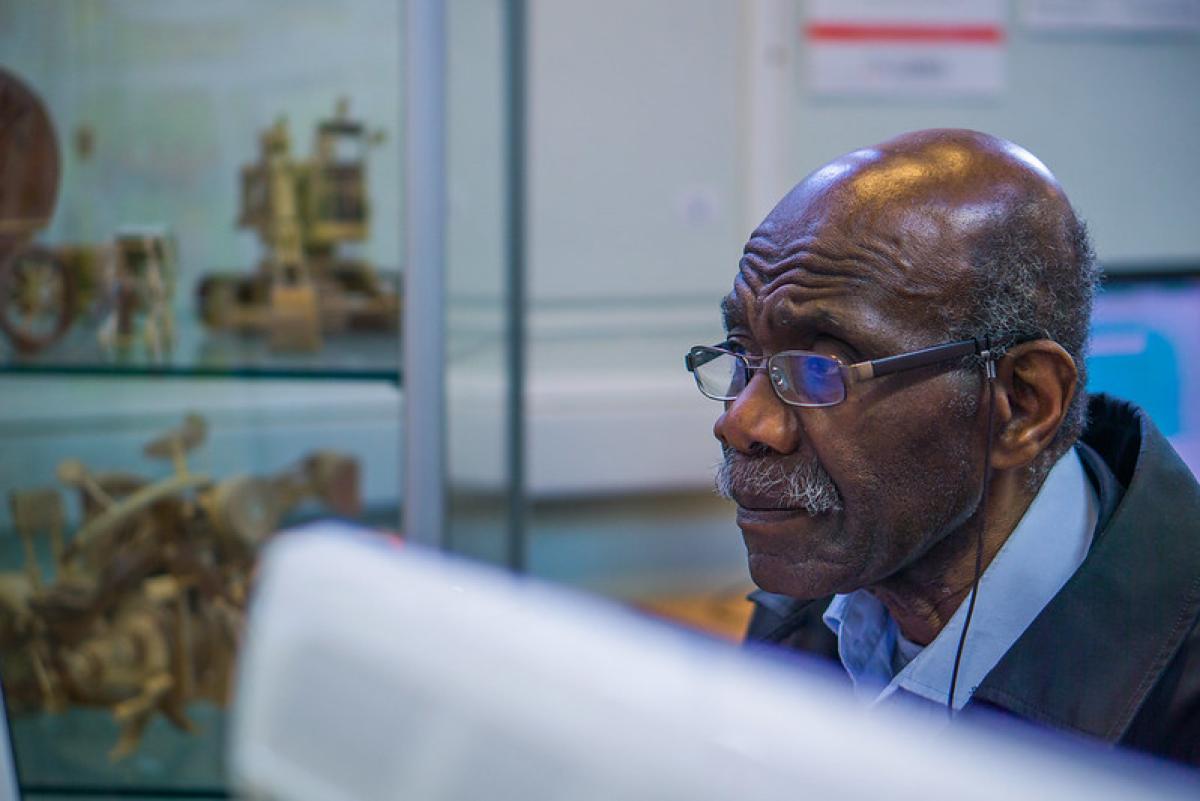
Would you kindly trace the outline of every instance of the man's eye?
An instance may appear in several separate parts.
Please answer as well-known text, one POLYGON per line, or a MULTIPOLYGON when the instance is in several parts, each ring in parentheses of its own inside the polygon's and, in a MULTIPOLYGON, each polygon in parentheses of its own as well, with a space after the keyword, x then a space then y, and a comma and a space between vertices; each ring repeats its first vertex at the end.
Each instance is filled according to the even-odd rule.
POLYGON ((823 339, 814 343, 811 349, 815 352, 834 359, 840 363, 845 365, 854 364, 859 360, 855 358, 853 350, 848 346, 837 341, 823 339))
POLYGON ((853 360, 846 355, 845 352, 837 349, 826 348, 818 349, 818 352, 825 356, 834 360, 840 364, 845 365, 852 364, 853 360))

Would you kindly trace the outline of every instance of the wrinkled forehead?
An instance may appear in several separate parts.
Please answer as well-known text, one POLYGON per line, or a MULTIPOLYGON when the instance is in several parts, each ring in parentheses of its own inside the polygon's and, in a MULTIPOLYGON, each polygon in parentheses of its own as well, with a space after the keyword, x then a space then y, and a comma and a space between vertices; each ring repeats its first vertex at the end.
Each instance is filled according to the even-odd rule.
POLYGON ((915 314, 945 300, 948 292, 962 289, 967 277, 964 244, 948 233, 959 227, 954 217, 972 213, 970 208, 888 190, 878 175, 854 170, 855 165, 840 161, 819 170, 786 195, 751 236, 745 245, 733 291, 722 304, 727 323, 745 322, 746 315, 761 313, 771 298, 781 295, 811 297, 852 293, 859 304, 889 305, 898 313, 915 314))

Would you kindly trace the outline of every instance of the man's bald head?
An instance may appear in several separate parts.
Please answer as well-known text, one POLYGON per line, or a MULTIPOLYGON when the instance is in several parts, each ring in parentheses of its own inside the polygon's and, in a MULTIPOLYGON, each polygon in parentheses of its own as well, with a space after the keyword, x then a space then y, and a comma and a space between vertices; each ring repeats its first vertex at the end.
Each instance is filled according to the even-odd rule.
POLYGON ((964 247, 1009 225, 1019 210, 1035 206, 1042 211, 1037 236, 1051 247, 1065 247, 1071 239, 1062 222, 1075 216, 1057 180, 1041 162, 1023 148, 998 137, 963 129, 931 129, 904 134, 870 148, 853 151, 810 174, 779 203, 756 234, 771 232, 775 240, 803 236, 802 227, 814 219, 807 211, 818 207, 857 219, 855 228, 878 225, 882 218, 891 218, 909 235, 919 236, 942 253, 964 247))
POLYGON ((810 251, 814 241, 829 242, 829 220, 838 220, 840 257, 859 258, 871 264, 873 279, 908 294, 949 338, 1004 334, 1056 340, 1073 357, 1079 371, 1075 397, 1058 436, 1039 466, 1046 469, 1077 437, 1082 429, 1086 410, 1084 356, 1093 293, 1098 271, 1085 228, 1050 170, 1027 150, 998 137, 963 129, 932 129, 903 134, 875 146, 848 153, 810 174, 778 204, 748 242, 741 275, 749 283, 769 281, 789 264, 788 253, 810 251))
MULTIPOLYGON (((1013 198, 1034 193, 1066 202, 1061 187, 1045 165, 1025 149, 999 137, 964 129, 930 129, 899 135, 872 148, 849 154, 863 166, 858 177, 869 189, 873 180, 883 176, 891 187, 925 193, 948 202, 968 202, 998 193, 1013 198)), ((874 189, 881 189, 876 179, 874 189)))

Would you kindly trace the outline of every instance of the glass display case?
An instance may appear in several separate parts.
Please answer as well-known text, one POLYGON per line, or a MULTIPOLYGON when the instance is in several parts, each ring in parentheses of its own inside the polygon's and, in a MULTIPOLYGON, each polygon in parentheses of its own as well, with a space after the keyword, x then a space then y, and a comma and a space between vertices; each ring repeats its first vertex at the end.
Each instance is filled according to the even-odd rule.
POLYGON ((130 0, 0 6, 0 365, 0 638, 0 661, 16 770, 26 797, 227 797, 224 730, 234 664, 257 547, 277 530, 319 516, 336 516, 397 532, 402 520, 402 375, 403 267, 401 2, 144 3, 130 0))

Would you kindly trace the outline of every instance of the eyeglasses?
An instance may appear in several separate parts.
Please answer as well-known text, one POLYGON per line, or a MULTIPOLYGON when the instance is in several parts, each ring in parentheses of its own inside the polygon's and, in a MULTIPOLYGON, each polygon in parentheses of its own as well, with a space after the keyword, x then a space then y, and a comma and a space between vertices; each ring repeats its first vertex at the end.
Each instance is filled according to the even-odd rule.
POLYGON ((972 355, 982 355, 990 366, 993 357, 991 338, 961 340, 884 358, 846 365, 831 357, 807 351, 795 350, 776 353, 765 359, 731 351, 721 346, 693 346, 685 357, 686 368, 693 374, 699 389, 705 396, 718 401, 733 401, 747 385, 754 371, 766 371, 776 395, 786 404, 799 407, 825 407, 835 405, 845 400, 848 385, 899 372, 942 363, 972 355))

